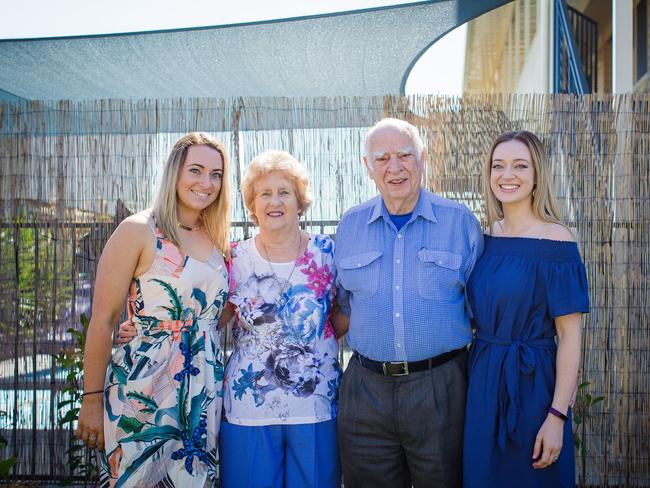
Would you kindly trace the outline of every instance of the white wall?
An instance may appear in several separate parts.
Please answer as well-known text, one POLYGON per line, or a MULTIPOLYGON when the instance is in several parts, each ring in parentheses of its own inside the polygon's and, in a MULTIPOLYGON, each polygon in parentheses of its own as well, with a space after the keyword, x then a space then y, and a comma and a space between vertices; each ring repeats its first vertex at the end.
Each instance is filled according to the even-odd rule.
POLYGON ((538 9, 536 17, 537 21, 536 34, 526 54, 524 66, 516 84, 515 93, 548 93, 552 92, 552 75, 551 71, 552 63, 552 30, 551 28, 552 0, 539 0, 537 7, 538 9))

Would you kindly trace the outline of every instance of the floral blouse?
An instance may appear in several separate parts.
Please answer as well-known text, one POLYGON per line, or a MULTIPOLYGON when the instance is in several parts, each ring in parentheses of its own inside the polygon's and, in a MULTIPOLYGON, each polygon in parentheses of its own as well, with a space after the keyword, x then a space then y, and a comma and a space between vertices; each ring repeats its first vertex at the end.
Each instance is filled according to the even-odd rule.
POLYGON ((233 330, 234 350, 226 366, 224 384, 224 402, 226 419, 231 423, 241 425, 262 425, 315 423, 336 418, 338 391, 342 372, 338 359, 338 344, 329 316, 335 293, 333 259, 334 242, 328 236, 312 235, 305 251, 294 263, 269 263, 257 251, 254 238, 240 243, 233 248, 233 260, 230 301, 235 307, 237 320, 233 330))

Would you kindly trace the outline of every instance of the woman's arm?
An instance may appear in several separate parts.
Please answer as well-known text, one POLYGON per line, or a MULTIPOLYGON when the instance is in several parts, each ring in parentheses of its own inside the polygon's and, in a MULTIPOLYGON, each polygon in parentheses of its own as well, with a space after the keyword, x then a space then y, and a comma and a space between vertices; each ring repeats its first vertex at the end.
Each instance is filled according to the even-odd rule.
MULTIPOLYGON (((128 343, 136 337, 138 333, 135 327, 129 319, 121 323, 117 332, 116 340, 117 344, 123 345, 128 343)), ((219 318, 219 329, 224 329, 234 316, 234 306, 229 302, 227 302, 219 318)))
MULTIPOLYGON (((130 284, 138 266, 146 238, 152 233, 147 229, 143 231, 142 223, 135 220, 125 220, 115 231, 108 241, 102 253, 97 269, 91 318, 84 353, 84 392, 103 392, 106 371, 112 347, 112 335, 114 326, 123 308, 130 284)), ((90 447, 104 448, 103 429, 103 395, 99 393, 83 396, 76 435, 90 447)))
MULTIPOLYGON (((574 313, 568 315, 556 317, 555 322, 558 339, 558 346, 556 358, 556 379, 552 407, 563 414, 567 415, 573 393, 576 389, 580 358, 581 330, 581 313, 574 313)), ((541 458, 532 464, 534 468, 544 468, 550 465, 559 455, 562 448, 564 421, 549 412, 537 435, 533 453, 533 459, 537 459, 541 453, 541 458)), ((567 446, 570 450, 573 446, 567 446)))

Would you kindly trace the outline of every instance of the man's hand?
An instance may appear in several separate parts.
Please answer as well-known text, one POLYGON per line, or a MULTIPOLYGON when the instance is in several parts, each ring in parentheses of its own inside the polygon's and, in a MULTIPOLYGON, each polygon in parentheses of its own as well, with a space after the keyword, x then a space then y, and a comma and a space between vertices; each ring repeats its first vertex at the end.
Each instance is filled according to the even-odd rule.
POLYGON ((120 324, 118 331, 116 335, 116 344, 123 345, 129 343, 133 338, 137 336, 137 330, 130 320, 128 320, 120 324))
POLYGON ((335 302, 331 310, 330 319, 336 333, 337 338, 341 338, 348 332, 350 319, 341 310, 337 303, 335 302))

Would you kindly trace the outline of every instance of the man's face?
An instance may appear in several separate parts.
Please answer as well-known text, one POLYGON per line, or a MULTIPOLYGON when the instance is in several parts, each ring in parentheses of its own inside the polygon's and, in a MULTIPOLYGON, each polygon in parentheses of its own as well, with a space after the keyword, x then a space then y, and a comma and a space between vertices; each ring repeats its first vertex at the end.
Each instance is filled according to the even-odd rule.
POLYGON ((387 208, 391 214, 401 214, 411 212, 416 205, 419 195, 424 163, 424 150, 418 155, 409 135, 394 128, 388 127, 375 132, 369 142, 369 156, 363 158, 370 177, 375 183, 382 197, 387 208))

